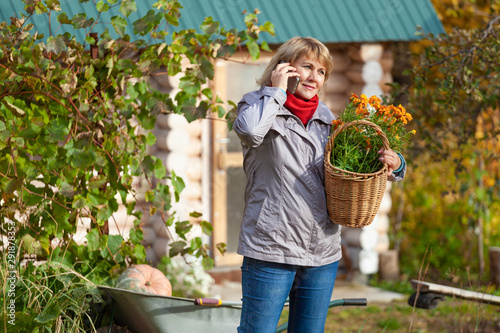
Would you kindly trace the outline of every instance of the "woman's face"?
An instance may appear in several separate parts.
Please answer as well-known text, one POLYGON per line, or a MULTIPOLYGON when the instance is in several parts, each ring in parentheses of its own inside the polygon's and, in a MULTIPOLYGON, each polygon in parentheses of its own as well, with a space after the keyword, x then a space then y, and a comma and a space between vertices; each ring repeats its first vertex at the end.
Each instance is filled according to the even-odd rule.
POLYGON ((295 95, 305 100, 308 100, 316 96, 323 85, 325 80, 326 71, 325 67, 321 64, 309 57, 304 55, 290 65, 296 68, 296 72, 300 74, 300 81, 297 89, 295 95))

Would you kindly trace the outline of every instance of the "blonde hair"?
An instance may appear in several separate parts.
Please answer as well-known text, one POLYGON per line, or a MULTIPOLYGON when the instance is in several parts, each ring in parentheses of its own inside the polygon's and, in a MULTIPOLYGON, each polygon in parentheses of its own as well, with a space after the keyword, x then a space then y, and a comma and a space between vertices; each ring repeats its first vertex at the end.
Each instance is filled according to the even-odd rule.
POLYGON ((325 81, 327 80, 333 68, 333 63, 331 55, 327 47, 323 43, 316 39, 311 37, 293 37, 279 47, 276 53, 271 60, 260 79, 257 80, 257 83, 262 86, 271 86, 271 74, 281 60, 292 63, 304 55, 312 58, 324 66, 326 70, 325 77, 325 81))

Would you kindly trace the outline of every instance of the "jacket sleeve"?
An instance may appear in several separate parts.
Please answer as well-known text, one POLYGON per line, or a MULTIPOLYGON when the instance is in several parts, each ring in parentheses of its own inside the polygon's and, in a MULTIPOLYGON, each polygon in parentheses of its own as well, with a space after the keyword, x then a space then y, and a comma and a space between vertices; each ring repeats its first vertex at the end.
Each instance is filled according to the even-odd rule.
POLYGON ((237 117, 233 125, 233 128, 243 144, 254 148, 260 145, 274 122, 276 116, 280 109, 286 101, 286 95, 280 88, 265 87, 257 92, 253 92, 246 94, 238 104, 238 112, 237 117))

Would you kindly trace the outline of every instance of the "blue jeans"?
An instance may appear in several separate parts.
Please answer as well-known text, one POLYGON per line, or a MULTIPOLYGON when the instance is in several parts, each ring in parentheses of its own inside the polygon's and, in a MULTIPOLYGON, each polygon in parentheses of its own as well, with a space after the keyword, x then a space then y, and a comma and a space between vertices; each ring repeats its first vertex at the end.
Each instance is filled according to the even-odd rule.
POLYGON ((242 285, 243 303, 240 324, 237 332, 244 333, 268 333, 275 332, 284 304, 288 296, 290 297, 288 325, 288 333, 300 333, 304 332, 311 333, 323 333, 329 304, 333 290, 338 266, 338 262, 318 267, 306 267, 268 262, 245 257, 242 266, 242 285))

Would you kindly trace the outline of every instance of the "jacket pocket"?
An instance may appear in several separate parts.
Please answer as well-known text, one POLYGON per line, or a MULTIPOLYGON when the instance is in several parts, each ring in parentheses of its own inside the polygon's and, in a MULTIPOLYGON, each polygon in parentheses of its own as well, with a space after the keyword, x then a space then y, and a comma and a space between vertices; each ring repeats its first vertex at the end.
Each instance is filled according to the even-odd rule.
POLYGON ((279 206, 267 198, 266 198, 264 202, 258 217, 257 222, 255 229, 255 233, 266 238, 275 236, 279 223, 279 206))

